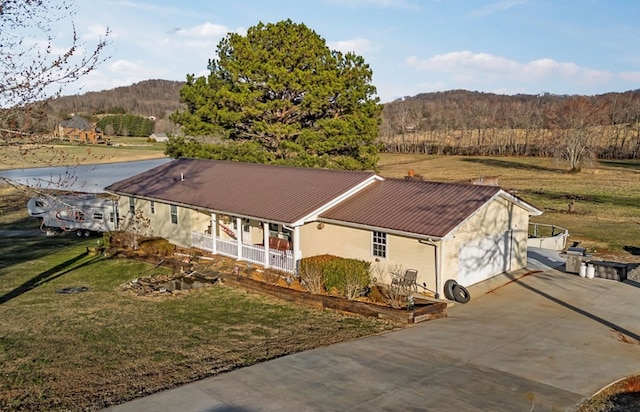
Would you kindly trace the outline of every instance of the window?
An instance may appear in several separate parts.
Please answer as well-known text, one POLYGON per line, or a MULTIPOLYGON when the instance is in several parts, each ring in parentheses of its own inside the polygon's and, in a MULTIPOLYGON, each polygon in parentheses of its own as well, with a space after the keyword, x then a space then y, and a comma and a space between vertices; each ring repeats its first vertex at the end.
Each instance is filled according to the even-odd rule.
POLYGON ((173 224, 177 224, 178 222, 178 217, 177 206, 175 205, 171 205, 171 217, 170 217, 172 225, 173 224))
POLYGON ((269 236, 274 238, 278 238, 279 232, 279 225, 274 223, 269 223, 269 236))
POLYGON ((151 214, 155 214, 155 203, 154 201, 150 201, 150 212, 151 214))
POLYGON ((131 214, 135 214, 135 198, 133 197, 129 197, 129 210, 131 214))
POLYGON ((387 242, 386 233, 382 232, 378 232, 374 231, 372 238, 372 252, 373 256, 378 257, 386 258, 387 253, 386 252, 387 242))
POLYGON ((113 223, 115 219, 114 213, 112 212, 110 212, 109 215, 109 222, 113 223))
POLYGON ((101 220, 99 221, 103 220, 103 214, 99 212, 94 212, 93 217, 94 220, 101 220))
POLYGON ((250 231, 250 220, 246 218, 244 218, 242 219, 243 227, 243 231, 247 233, 251 232, 250 231))

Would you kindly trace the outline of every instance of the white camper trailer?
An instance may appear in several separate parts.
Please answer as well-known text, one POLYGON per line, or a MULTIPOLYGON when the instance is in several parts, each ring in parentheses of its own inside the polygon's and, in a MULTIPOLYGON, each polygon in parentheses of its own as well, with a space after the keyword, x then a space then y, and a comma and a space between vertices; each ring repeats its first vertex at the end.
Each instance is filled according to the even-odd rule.
POLYGON ((41 229, 49 235, 64 231, 75 231, 78 236, 88 236, 92 233, 108 232, 116 230, 118 220, 117 201, 111 199, 98 197, 94 195, 69 195, 32 198, 27 202, 28 215, 42 219, 41 229))

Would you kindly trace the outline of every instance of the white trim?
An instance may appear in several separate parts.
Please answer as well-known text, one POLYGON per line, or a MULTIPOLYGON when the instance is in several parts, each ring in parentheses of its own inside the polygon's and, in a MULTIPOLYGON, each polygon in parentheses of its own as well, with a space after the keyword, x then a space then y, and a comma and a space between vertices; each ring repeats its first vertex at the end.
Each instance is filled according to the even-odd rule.
POLYGON ((212 212, 211 215, 211 233, 210 233, 213 239, 212 252, 217 255, 217 244, 216 240, 217 234, 217 214, 212 212))
POLYGON ((526 210, 530 213, 531 216, 539 216, 543 214, 543 212, 533 206, 511 194, 501 189, 497 195, 498 195, 508 200, 526 210))
POLYGON ((262 222, 263 230, 263 240, 265 252, 264 256, 264 260, 263 264, 265 268, 269 268, 270 265, 269 260, 269 256, 270 251, 269 244, 269 223, 264 221, 262 222))
POLYGON ((371 230, 371 246, 370 251, 371 257, 376 258, 387 259, 389 258, 388 253, 388 245, 389 245, 388 241, 387 232, 380 230, 371 230), (375 249, 374 245, 384 246, 384 256, 379 256, 374 253, 375 249), (384 234, 384 244, 375 241, 376 237, 375 233, 384 234))
POLYGON ((305 223, 318 220, 318 216, 327 210, 342 202, 376 181, 381 181, 385 179, 377 175, 374 175, 348 190, 341 195, 335 198, 303 217, 292 223, 291 226, 296 227, 304 225, 305 223))
POLYGON ((242 237, 243 239, 242 226, 242 222, 240 217, 236 217, 236 232, 237 248, 238 246, 237 253, 237 258, 238 260, 242 260, 242 250, 243 242, 242 237))

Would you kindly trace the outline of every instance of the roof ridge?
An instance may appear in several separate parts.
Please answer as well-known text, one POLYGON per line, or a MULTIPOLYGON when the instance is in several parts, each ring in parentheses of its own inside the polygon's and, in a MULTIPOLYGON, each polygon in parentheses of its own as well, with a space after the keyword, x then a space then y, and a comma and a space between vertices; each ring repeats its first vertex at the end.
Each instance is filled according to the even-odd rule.
POLYGON ((246 162, 230 160, 193 158, 189 157, 180 157, 173 160, 176 161, 192 161, 214 163, 220 163, 238 165, 241 167, 269 167, 287 169, 293 169, 309 171, 335 172, 338 173, 347 173, 366 174, 377 175, 377 173, 373 171, 361 170, 333 169, 329 168, 324 168, 308 167, 292 165, 268 163, 246 162))

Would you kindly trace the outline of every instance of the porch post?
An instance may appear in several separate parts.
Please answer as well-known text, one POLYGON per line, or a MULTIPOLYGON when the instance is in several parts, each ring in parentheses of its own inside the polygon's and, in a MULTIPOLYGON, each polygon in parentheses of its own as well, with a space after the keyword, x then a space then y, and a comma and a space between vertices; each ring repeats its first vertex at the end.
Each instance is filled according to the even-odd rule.
POLYGON ((237 258, 238 260, 242 260, 242 245, 243 247, 242 236, 243 231, 242 228, 242 221, 240 217, 236 217, 236 225, 237 229, 236 229, 237 251, 237 258))
POLYGON ((217 235, 216 237, 217 229, 217 218, 216 214, 212 212, 211 215, 211 226, 212 246, 212 252, 213 254, 217 254, 217 235))
POLYGON ((264 261, 263 263, 265 268, 269 268, 270 266, 270 259, 269 238, 269 223, 265 222, 263 222, 263 233, 264 255, 264 261))
POLYGON ((293 234, 293 251, 294 267, 293 269, 296 274, 297 272, 297 266, 298 262, 301 258, 300 241, 300 226, 296 226, 292 229, 294 229, 293 234))

